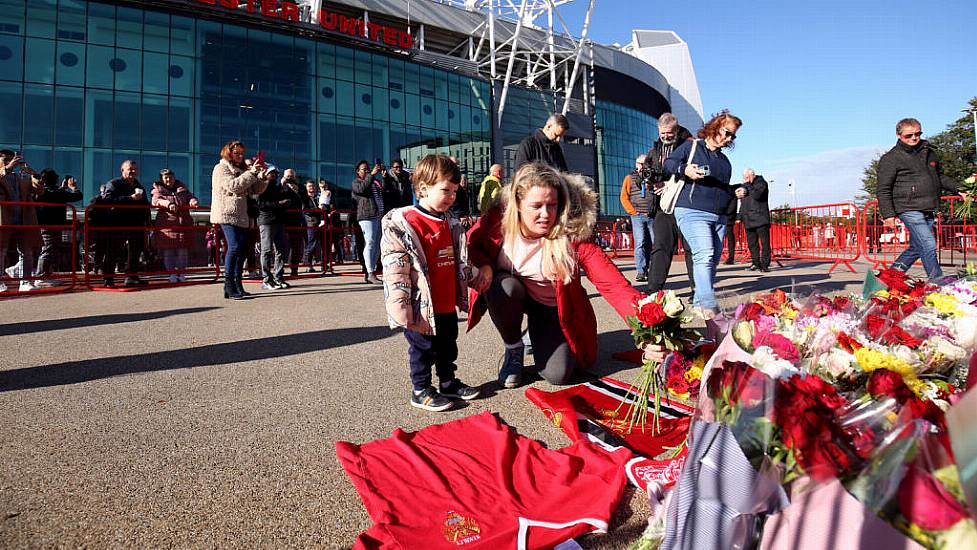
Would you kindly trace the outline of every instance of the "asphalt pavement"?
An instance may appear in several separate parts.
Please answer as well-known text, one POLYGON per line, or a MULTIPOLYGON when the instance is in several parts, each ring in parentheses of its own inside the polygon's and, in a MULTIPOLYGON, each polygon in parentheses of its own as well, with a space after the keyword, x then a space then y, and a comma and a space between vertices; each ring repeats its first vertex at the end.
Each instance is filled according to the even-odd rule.
MULTIPOLYGON (((79 547, 231 547, 347 548, 372 523, 335 456, 335 441, 362 442, 388 437, 396 427, 411 430, 490 410, 521 433, 558 449, 569 442, 518 390, 499 390, 493 381, 501 358, 502 343, 488 319, 459 339, 459 377, 471 385, 484 384, 488 395, 444 414, 410 408, 405 339, 386 325, 380 286, 365 285, 360 277, 338 277, 297 279, 291 290, 263 291, 249 284, 256 297, 245 301, 224 301, 219 284, 129 292, 79 292, 1 300, 0 310, 0 548, 79 547)), ((719 267, 720 303, 730 307, 757 291, 778 288, 829 293, 859 290, 868 264, 856 264, 859 274, 840 269, 828 275, 828 264, 792 263, 763 275, 746 270, 747 265, 719 267)), ((587 282, 599 320, 600 359, 591 373, 630 380, 638 369, 610 358, 613 352, 633 348, 626 325, 587 282)), ((648 516, 647 497, 629 488, 612 522, 610 534, 580 538, 584 548, 624 548, 640 535, 648 516)), ((683 262, 678 261, 669 285, 687 294, 683 262)), ((633 281, 633 264, 621 261, 622 271, 633 281)), ((553 390, 546 382, 536 381, 532 386, 553 390)))

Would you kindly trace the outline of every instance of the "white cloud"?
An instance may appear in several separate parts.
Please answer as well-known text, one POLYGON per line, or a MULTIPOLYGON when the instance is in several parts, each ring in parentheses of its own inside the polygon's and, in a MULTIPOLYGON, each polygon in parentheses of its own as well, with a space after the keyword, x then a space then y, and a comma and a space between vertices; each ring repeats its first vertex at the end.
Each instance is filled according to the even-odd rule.
POLYGON ((861 146, 842 149, 825 151, 806 156, 778 159, 754 167, 768 182, 773 181, 770 187, 769 203, 771 208, 788 203, 797 206, 847 202, 860 193, 863 171, 878 154, 889 148, 881 146, 861 146), (795 199, 791 201, 787 191, 787 186, 790 179, 794 180, 795 199))

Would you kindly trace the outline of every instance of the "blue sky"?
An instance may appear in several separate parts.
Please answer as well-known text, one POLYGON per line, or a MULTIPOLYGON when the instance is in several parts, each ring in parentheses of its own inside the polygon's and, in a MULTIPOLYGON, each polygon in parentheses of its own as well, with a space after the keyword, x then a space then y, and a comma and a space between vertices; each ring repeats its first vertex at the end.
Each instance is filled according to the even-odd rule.
MULTIPOLYGON (((794 178, 797 205, 849 200, 858 192, 862 170, 878 152, 889 149, 895 142, 895 121, 910 115, 922 121, 924 135, 938 133, 959 117, 968 100, 977 93, 977 0, 954 0, 935 2, 893 0, 807 1, 741 0, 682 2, 597 0, 590 33, 592 39, 605 44, 631 42, 630 29, 674 30, 689 44, 706 116, 726 107, 744 120, 735 149, 728 152, 734 168, 734 181, 747 165, 774 182, 771 188, 771 206, 787 203, 786 183, 794 178)), ((578 35, 588 1, 580 0, 559 9, 578 35)))

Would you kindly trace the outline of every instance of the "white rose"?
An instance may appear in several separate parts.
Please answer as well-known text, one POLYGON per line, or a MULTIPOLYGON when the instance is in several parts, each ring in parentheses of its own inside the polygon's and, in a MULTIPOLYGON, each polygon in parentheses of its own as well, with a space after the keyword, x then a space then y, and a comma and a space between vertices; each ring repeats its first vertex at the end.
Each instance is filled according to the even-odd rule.
POLYGON ((819 359, 819 365, 824 372, 836 379, 850 375, 855 372, 855 356, 840 348, 832 348, 829 352, 823 355, 819 359))
POLYGON ((676 317, 684 311, 685 307, 679 298, 675 295, 674 291, 666 291, 664 297, 663 310, 666 315, 670 317, 676 317))
POLYGON ((965 349, 973 351, 977 348, 977 316, 974 317, 966 316, 956 318, 952 326, 952 333, 957 343, 965 349))
POLYGON ((773 378, 786 378, 800 371, 790 362, 782 359, 773 354, 772 348, 765 346, 761 346, 754 351, 753 356, 753 367, 767 375, 773 378))

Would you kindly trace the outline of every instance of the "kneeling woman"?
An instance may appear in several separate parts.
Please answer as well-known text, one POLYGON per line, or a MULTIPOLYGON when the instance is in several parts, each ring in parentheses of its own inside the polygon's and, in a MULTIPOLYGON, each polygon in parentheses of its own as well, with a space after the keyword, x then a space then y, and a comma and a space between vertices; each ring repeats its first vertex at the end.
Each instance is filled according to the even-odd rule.
MULTIPOLYGON (((597 217, 597 196, 579 176, 562 173, 542 164, 526 164, 517 171, 511 184, 500 191, 501 203, 487 212, 469 232, 469 259, 492 283, 488 290, 470 302, 469 330, 478 322, 486 308, 505 345, 505 353, 499 379, 500 385, 509 388, 521 385, 524 353, 521 331, 523 317, 528 315, 528 327, 537 367, 544 378, 554 384, 568 384, 576 368, 588 368, 594 363, 597 353, 597 319, 579 277, 584 271, 603 296, 622 317, 633 313, 633 305, 640 296, 591 238, 597 217)), ((646 349, 647 358, 661 359, 662 348, 646 349)))

